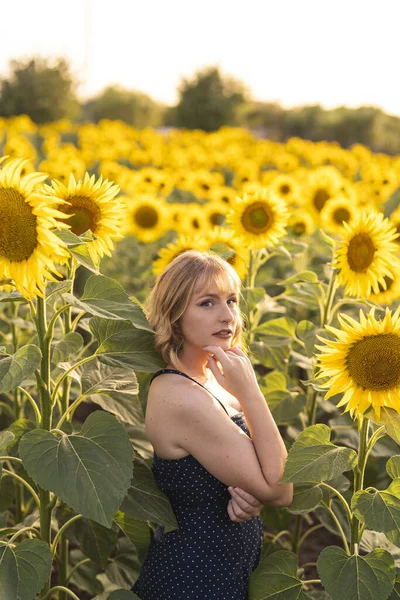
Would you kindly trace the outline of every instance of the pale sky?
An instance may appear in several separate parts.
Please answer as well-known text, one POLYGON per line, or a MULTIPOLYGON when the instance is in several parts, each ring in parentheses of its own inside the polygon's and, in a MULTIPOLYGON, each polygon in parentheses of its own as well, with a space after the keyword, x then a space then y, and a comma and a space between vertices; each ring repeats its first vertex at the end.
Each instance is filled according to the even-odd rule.
POLYGON ((117 83, 129 89, 140 90, 165 103, 172 104, 177 100, 177 88, 181 77, 189 77, 200 67, 217 64, 223 73, 232 75, 245 82, 255 100, 277 101, 286 107, 317 102, 328 108, 339 105, 356 106, 363 104, 378 105, 390 113, 400 115, 400 51, 399 34, 400 0, 257 0, 17 0, 13 2, 3 0, 1 8, 2 30, 0 37, 0 75, 6 75, 9 59, 35 55, 50 56, 64 56, 70 59, 73 71, 81 82, 79 92, 82 99, 94 95, 107 85, 117 83))

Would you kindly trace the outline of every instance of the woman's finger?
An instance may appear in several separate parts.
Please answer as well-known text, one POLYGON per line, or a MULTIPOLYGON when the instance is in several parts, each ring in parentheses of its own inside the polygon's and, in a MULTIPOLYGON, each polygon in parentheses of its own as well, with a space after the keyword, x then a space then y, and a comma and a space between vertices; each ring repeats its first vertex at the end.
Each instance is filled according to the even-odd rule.
POLYGON ((231 498, 232 506, 234 512, 239 519, 244 520, 250 520, 253 516, 252 514, 242 509, 242 508, 239 504, 235 498, 231 498))
POLYGON ((228 514, 231 520, 235 522, 240 522, 240 519, 238 518, 233 510, 232 505, 232 500, 233 499, 229 500, 228 506, 227 508, 228 514))
POLYGON ((249 504, 254 507, 258 507, 260 503, 261 504, 259 500, 255 497, 241 488, 228 488, 231 490, 235 493, 241 498, 249 504))
POLYGON ((255 507, 250 504, 243 498, 234 492, 231 492, 232 499, 234 500, 236 506, 247 515, 253 516, 253 512, 255 511, 255 507))

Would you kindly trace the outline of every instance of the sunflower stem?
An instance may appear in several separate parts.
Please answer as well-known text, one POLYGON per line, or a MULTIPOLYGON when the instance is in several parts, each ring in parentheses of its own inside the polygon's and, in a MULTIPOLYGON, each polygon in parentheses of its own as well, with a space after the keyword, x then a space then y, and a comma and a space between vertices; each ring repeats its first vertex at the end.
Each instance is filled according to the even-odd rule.
MULTIPOLYGON (((64 415, 68 408, 70 396, 71 382, 71 378, 64 379, 61 397, 61 410, 64 415)), ((71 281, 69 289, 69 293, 73 292, 74 277, 76 272, 77 264, 74 258, 71 257, 68 269, 67 277, 71 281)), ((64 313, 64 331, 66 335, 72 331, 72 320, 71 307, 69 304, 64 313)), ((65 600, 65 594, 60 594, 60 600, 65 600)))
POLYGON ((300 536, 301 534, 303 522, 303 515, 299 514, 296 518, 295 527, 292 540, 292 550, 295 554, 298 552, 300 536))
MULTIPOLYGON (((369 419, 360 416, 359 425, 359 442, 358 459, 356 467, 353 469, 354 475, 354 494, 363 489, 364 481, 364 476, 368 454, 367 450, 368 446, 368 439, 369 419)), ((351 525, 351 545, 353 554, 358 554, 358 549, 361 537, 360 530, 360 523, 353 513, 351 525)))
MULTIPOLYGON (((47 331, 46 300, 45 292, 43 298, 38 297, 36 307, 36 319, 35 319, 38 336, 38 342, 42 353, 42 357, 40 371, 37 375, 39 386, 41 410, 41 428, 50 431, 52 419, 51 394, 50 359, 50 341, 47 331)), ((40 511, 40 533, 43 541, 50 545, 51 541, 51 517, 53 508, 50 502, 50 492, 39 488, 40 511)), ((39 597, 44 598, 47 594, 50 588, 50 578, 45 585, 39 597)))
POLYGON ((321 328, 324 328, 325 325, 330 323, 331 317, 331 313, 332 305, 335 294, 337 287, 337 280, 336 278, 337 272, 335 268, 332 268, 326 297, 324 305, 324 310, 322 315, 321 328))

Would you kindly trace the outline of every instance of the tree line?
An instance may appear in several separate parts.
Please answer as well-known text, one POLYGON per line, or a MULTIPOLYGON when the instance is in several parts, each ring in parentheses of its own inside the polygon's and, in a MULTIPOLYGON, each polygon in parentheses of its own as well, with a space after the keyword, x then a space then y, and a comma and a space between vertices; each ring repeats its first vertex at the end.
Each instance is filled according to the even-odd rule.
POLYGON ((240 126, 249 128, 262 137, 282 142, 292 137, 298 137, 315 141, 335 141, 345 148, 357 143, 369 146, 373 151, 400 155, 400 118, 386 113, 378 107, 370 106, 355 108, 340 107, 327 111, 319 105, 303 106, 291 109, 285 109, 277 103, 255 101, 243 83, 239 80, 221 73, 218 67, 210 66, 196 72, 192 77, 182 79, 178 89, 178 103, 172 107, 159 103, 143 92, 125 89, 120 86, 110 86, 88 101, 80 102, 77 95, 78 84, 66 59, 60 58, 53 61, 42 57, 33 57, 28 59, 10 61, 10 74, 0 79, 0 116, 9 117, 21 114, 28 114, 33 121, 39 124, 66 118, 79 122, 97 122, 102 119, 119 119, 136 128, 151 127, 176 127, 214 131, 223 126, 240 126))

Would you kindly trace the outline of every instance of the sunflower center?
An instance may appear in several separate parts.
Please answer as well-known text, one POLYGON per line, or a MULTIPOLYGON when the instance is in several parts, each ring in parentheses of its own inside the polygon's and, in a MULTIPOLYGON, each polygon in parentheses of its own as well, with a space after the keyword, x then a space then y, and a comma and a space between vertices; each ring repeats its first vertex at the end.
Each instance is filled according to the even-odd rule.
POLYGON ((212 226, 214 226, 221 225, 224 219, 225 214, 218 212, 213 212, 212 214, 211 212, 209 219, 212 226))
POLYGON ((0 188, 0 256, 4 257, 10 261, 19 262, 26 260, 30 257, 37 246, 37 217, 33 215, 31 206, 27 204, 21 194, 16 190, 12 188, 0 188))
POLYGON ((358 385, 364 389, 374 391, 385 391, 390 390, 400 385, 400 336, 394 333, 387 333, 367 337, 355 343, 350 349, 347 360, 347 367, 351 377, 358 385))
POLYGON ((138 226, 145 229, 149 229, 153 228, 157 225, 158 221, 158 214, 156 210, 151 206, 141 206, 135 213, 134 217, 136 222, 138 226))
POLYGON ((58 210, 68 215, 72 215, 65 222, 71 226, 71 230, 75 235, 79 236, 89 230, 93 233, 96 233, 97 227, 101 217, 101 211, 98 205, 90 198, 86 196, 71 196, 66 199, 71 205, 66 204, 58 206, 58 210))
POLYGON ((306 226, 304 222, 300 221, 297 222, 293 223, 291 226, 292 231, 296 234, 300 235, 306 232, 306 226))
POLYGON ((287 184, 282 184, 279 189, 281 194, 286 195, 290 192, 290 186, 287 184))
POLYGON ((341 224, 344 222, 342 221, 348 222, 350 219, 350 213, 346 208, 342 207, 335 211, 333 216, 336 223, 341 224))
POLYGON ((315 191, 313 199, 313 203, 316 209, 320 212, 324 206, 326 202, 331 196, 325 188, 319 188, 315 191))
POLYGON ((359 273, 364 272, 371 264, 373 260, 375 252, 375 248, 370 236, 366 233, 359 233, 352 238, 349 245, 347 254, 349 265, 352 271, 359 273))
POLYGON ((248 206, 242 214, 241 221, 244 228, 249 232, 258 234, 266 232, 270 229, 274 219, 273 214, 265 204, 261 202, 254 202, 248 206))

